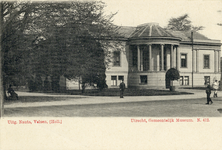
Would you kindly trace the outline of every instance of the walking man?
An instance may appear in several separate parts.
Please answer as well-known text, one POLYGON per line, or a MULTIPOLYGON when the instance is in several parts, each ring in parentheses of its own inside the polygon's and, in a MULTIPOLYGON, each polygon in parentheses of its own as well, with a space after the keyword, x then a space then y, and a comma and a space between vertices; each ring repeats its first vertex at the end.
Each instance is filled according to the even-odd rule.
POLYGON ((206 90, 207 98, 207 103, 205 104, 209 104, 210 101, 212 105, 213 102, 210 97, 211 93, 211 88, 209 84, 208 85, 206 90))
POLYGON ((123 80, 122 81, 119 86, 120 90, 120 98, 123 98, 123 94, 125 89, 125 84, 123 80))

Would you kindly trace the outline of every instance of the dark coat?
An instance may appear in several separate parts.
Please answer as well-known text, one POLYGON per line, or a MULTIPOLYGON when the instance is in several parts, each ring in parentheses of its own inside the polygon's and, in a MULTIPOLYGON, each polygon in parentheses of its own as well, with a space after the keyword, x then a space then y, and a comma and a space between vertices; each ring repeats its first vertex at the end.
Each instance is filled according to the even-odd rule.
POLYGON ((120 83, 120 87, 119 85, 120 89, 120 90, 124 91, 125 87, 125 83, 121 82, 123 83, 120 83))
POLYGON ((206 93, 209 94, 211 94, 211 88, 209 84, 206 89, 206 93))

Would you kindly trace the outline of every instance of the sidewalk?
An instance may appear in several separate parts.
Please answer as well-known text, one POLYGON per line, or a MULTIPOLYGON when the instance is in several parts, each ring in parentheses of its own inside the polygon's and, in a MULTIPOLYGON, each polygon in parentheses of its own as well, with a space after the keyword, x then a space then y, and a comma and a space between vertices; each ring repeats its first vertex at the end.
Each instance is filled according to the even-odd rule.
POLYGON ((97 104, 116 103, 121 103, 136 102, 155 101, 172 100, 189 99, 193 99, 206 98, 205 91, 201 90, 187 89, 178 89, 178 91, 189 92, 193 93, 195 94, 177 95, 155 96, 125 96, 124 98, 114 97, 94 96, 71 95, 59 95, 43 93, 36 93, 20 92, 16 92, 21 96, 42 96, 57 97, 68 98, 67 100, 59 101, 37 102, 20 102, 8 104, 4 104, 4 108, 10 108, 29 107, 37 107, 50 106, 69 105, 82 105, 97 104), (75 96, 76 97, 82 97, 79 99, 75 99, 75 96), (70 99, 73 97, 74 99, 70 99))

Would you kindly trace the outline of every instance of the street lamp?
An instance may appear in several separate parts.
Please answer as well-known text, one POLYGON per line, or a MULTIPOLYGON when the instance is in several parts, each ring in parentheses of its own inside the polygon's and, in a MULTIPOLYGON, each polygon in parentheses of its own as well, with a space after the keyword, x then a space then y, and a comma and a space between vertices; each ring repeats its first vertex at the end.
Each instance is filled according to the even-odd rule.
POLYGON ((193 30, 191 30, 191 39, 192 53, 192 89, 193 87, 193 56, 194 58, 193 53, 193 30))

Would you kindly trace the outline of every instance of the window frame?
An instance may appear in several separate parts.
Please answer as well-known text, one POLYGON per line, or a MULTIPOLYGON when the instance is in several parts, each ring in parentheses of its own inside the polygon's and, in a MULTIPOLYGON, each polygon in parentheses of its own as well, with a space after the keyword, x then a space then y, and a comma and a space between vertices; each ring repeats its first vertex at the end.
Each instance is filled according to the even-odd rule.
POLYGON ((189 76, 180 76, 180 85, 183 86, 189 86, 190 83, 189 80, 190 79, 189 76), (186 79, 187 79, 187 80, 186 81, 186 79), (186 83, 187 83, 187 84, 186 85, 186 83))
POLYGON ((209 86, 210 84, 210 76, 204 76, 204 84, 207 85, 206 79, 209 78, 209 86))
POLYGON ((187 53, 180 53, 180 63, 181 61, 180 66, 182 68, 187 68, 187 66, 188 60, 187 62, 188 58, 187 53), (182 60, 181 56, 184 55, 185 55, 185 62, 186 60, 185 64, 186 62, 185 66, 182 66, 182 60))
POLYGON ((124 81, 124 77, 125 76, 122 75, 118 76, 118 81, 124 81), (121 78, 123 79, 120 79, 121 78))
POLYGON ((189 85, 189 76, 184 76, 184 78, 183 79, 184 81, 183 81, 183 84, 184 86, 188 86, 189 85), (185 82, 186 77, 187 77, 188 80, 187 80, 187 82, 185 82), (187 83, 187 84, 186 84, 187 83))
POLYGON ((113 75, 111 77, 111 86, 117 86, 117 76, 113 75), (112 77, 115 77, 115 80, 112 79, 112 77), (113 84, 114 83, 116 84, 113 84))
POLYGON ((140 85, 147 85, 148 83, 148 76, 146 75, 140 75, 140 81, 140 85), (146 77, 146 81, 145 79, 146 82, 142 82, 142 78, 141 77, 146 77))
POLYGON ((210 54, 203 54, 203 69, 210 69, 210 54), (208 67, 205 66, 205 56, 208 56, 208 67))

